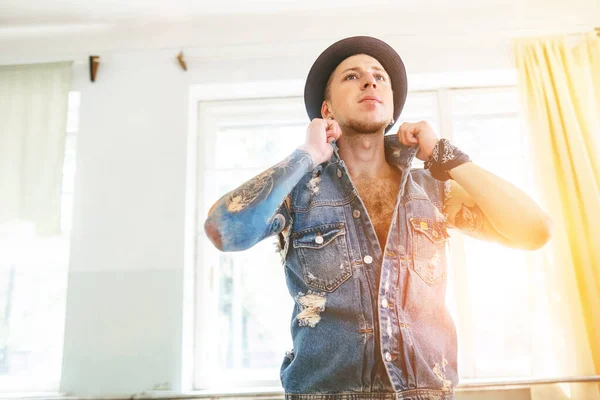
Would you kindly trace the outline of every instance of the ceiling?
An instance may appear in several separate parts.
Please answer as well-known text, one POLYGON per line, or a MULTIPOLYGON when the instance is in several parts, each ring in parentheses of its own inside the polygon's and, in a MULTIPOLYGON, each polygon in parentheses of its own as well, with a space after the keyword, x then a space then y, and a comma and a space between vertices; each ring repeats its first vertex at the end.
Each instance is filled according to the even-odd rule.
MULTIPOLYGON (((344 0, 333 0, 329 1, 317 0, 222 0, 218 1, 196 0, 89 0, 85 1, 67 0, 3 0, 0 4, 0 22, 12 25, 21 24, 101 22, 125 20, 190 19, 210 15, 251 14, 267 14, 287 12, 342 12, 367 10, 379 7, 398 9, 425 9, 429 6, 442 6, 448 2, 440 0, 431 0, 406 2, 383 0, 344 0)), ((487 0, 492 2, 501 3, 501 1, 487 0)))
POLYGON ((193 19, 198 17, 223 15, 291 13, 298 12, 328 14, 332 16, 348 14, 382 12, 400 12, 412 15, 421 15, 426 21, 427 13, 443 10, 452 12, 447 16, 455 15, 465 10, 488 10, 491 17, 497 8, 516 10, 535 9, 538 4, 541 17, 549 10, 577 8, 578 4, 597 2, 597 0, 530 0, 526 1, 516 0, 367 0, 223 0, 216 1, 198 0, 88 0, 3 0, 0 4, 0 24, 4 26, 32 24, 110 22, 126 20, 147 21, 159 19, 193 19))
POLYGON ((493 38, 583 31, 600 24, 600 0, 323 0, 119 0, 1 0, 0 5, 0 53, 13 54, 16 61, 26 55, 39 58, 42 53, 76 54, 80 52, 156 48, 195 47, 215 47, 251 43, 257 46, 268 43, 293 43, 301 45, 317 41, 327 42, 334 38, 355 34, 366 34, 388 38, 428 41, 473 40, 473 36, 493 38))

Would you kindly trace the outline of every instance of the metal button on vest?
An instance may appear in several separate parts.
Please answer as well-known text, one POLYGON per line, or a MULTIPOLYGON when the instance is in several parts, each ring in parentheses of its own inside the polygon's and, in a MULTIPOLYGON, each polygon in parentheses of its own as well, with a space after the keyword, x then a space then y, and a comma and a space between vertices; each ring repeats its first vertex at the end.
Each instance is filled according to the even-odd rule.
POLYGON ((392 360, 392 357, 390 353, 388 352, 385 353, 385 358, 388 362, 392 360))
POLYGON ((373 258, 370 256, 368 255, 364 257, 364 260, 363 258, 365 264, 371 264, 373 262, 373 258))
POLYGON ((352 214, 354 218, 359 218, 361 214, 361 212, 360 211, 355 209, 353 212, 353 214, 352 214))
POLYGON ((389 305, 387 299, 384 298, 381 303, 382 307, 384 308, 388 308, 389 305))
POLYGON ((318 244, 322 244, 324 241, 323 237, 319 235, 320 236, 316 236, 315 241, 318 244))
POLYGON ((337 174, 338 178, 341 178, 342 176, 342 171, 339 169, 337 169, 337 174))

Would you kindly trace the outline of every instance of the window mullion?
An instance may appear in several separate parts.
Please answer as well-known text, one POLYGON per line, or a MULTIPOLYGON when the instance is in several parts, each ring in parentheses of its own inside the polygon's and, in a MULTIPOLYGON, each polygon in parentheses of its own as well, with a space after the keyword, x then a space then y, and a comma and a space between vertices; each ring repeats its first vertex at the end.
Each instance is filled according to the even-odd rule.
MULTIPOLYGON (((459 365, 461 376, 475 377, 476 365, 476 350, 474 336, 474 328, 472 315, 470 307, 465 241, 463 235, 457 234, 452 237, 450 245, 450 255, 453 278, 452 280, 455 297, 456 315, 456 322, 457 329, 460 333, 458 336, 460 352, 459 357, 459 365)), ((441 89, 437 91, 437 106, 440 124, 440 136, 452 141, 453 137, 452 91, 448 89, 441 89)))

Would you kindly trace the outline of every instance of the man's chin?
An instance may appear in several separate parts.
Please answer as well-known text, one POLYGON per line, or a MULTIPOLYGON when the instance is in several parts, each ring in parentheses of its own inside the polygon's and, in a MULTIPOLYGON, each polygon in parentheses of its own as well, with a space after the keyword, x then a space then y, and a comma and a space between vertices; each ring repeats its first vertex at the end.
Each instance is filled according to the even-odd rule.
POLYGON ((348 122, 348 127, 352 131, 358 134, 380 134, 384 132, 387 125, 387 121, 360 121, 354 120, 348 122))

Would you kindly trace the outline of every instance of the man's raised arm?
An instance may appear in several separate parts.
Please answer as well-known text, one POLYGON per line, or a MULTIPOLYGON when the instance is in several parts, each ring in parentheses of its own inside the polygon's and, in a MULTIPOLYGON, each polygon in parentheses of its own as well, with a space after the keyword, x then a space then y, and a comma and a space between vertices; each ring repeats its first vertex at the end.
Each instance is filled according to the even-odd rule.
POLYGON ((333 149, 329 143, 339 137, 341 132, 336 122, 319 119, 314 119, 307 128, 306 142, 285 159, 222 197, 212 206, 204 225, 205 232, 213 244, 221 251, 241 251, 251 247, 263 239, 282 230, 289 222, 288 210, 283 204, 286 197, 302 177, 317 165, 331 157, 333 149))

